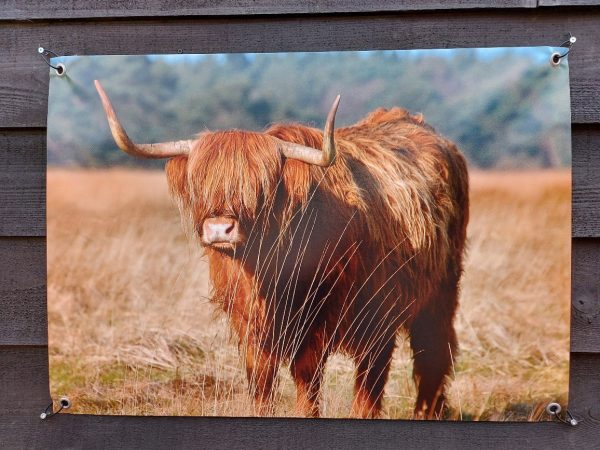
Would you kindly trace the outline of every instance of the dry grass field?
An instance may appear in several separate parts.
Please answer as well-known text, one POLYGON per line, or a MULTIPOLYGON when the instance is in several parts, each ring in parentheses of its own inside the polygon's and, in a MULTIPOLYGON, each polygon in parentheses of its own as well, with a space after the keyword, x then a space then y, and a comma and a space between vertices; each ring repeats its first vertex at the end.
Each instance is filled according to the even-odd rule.
MULTIPOLYGON (((207 302, 210 290, 206 263, 197 244, 189 242, 181 230, 179 215, 168 195, 164 173, 129 170, 77 171, 50 169, 48 175, 48 288, 51 391, 53 398, 67 394, 73 402, 72 412, 98 414, 251 416, 252 409, 246 394, 244 373, 225 319, 207 302)), ((476 172, 471 175, 471 222, 469 226, 469 248, 459 311, 456 321, 460 348, 454 367, 455 377, 449 392, 449 419, 476 420, 544 420, 543 408, 548 401, 566 402, 568 383, 570 276, 570 172, 476 172)), ((384 418, 410 418, 415 395, 411 374, 412 366, 405 336, 401 337, 396 351, 384 402, 384 418)), ((350 361, 337 355, 328 362, 322 409, 323 417, 347 417, 351 404, 353 367, 350 361)), ((281 369, 277 415, 294 416, 294 386, 285 367, 281 369)))

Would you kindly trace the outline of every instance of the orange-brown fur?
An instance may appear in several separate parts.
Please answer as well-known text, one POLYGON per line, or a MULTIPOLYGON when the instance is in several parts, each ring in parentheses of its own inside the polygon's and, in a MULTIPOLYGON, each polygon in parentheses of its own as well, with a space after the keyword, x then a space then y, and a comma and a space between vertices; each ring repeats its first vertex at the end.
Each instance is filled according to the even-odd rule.
POLYGON ((414 116, 399 108, 377 110, 355 125, 335 130, 337 157, 332 166, 324 168, 282 157, 273 137, 321 149, 322 132, 300 125, 274 125, 263 133, 240 131, 208 132, 201 134, 189 156, 170 159, 166 168, 170 189, 196 234, 200 234, 203 220, 213 215, 231 214, 238 218, 248 242, 231 254, 206 247, 214 290, 213 300, 229 315, 247 368, 248 382, 260 414, 270 413, 279 364, 288 361, 296 384, 298 412, 317 417, 320 384, 327 355, 339 351, 353 357, 357 368, 352 415, 360 417, 375 417, 379 414, 397 332, 403 328, 410 336, 414 360, 414 377, 418 390, 414 416, 431 419, 440 416, 444 401, 444 389, 457 344, 453 323, 457 303, 468 217, 468 175, 465 161, 458 149, 428 126, 420 115, 414 116))

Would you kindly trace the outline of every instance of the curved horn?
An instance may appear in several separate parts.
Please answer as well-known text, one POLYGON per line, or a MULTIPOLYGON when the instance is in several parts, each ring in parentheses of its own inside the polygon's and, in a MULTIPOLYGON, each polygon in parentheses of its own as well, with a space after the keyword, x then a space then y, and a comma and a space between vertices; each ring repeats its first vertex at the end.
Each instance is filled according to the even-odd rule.
POLYGON ((335 159, 336 155, 336 150, 334 136, 335 117, 340 100, 339 94, 334 101, 327 117, 323 135, 323 148, 320 150, 302 145, 281 140, 282 146, 282 154, 287 158, 300 160, 312 164, 326 167, 331 165, 335 159))
POLYGON ((95 86, 101 99, 111 132, 116 144, 120 149, 129 154, 138 157, 150 159, 154 159, 169 158, 177 156, 189 154, 192 147, 193 141, 187 140, 148 144, 137 144, 132 142, 121 125, 118 119, 110 101, 99 81, 95 80, 95 86))

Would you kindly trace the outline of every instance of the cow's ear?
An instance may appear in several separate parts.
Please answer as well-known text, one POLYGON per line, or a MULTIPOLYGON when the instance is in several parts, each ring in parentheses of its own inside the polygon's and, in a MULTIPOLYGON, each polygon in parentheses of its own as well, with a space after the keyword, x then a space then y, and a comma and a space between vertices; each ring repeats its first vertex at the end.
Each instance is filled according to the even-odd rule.
POLYGON ((167 163, 165 167, 169 189, 171 194, 181 207, 186 209, 190 207, 191 202, 189 192, 187 180, 187 172, 188 156, 179 156, 170 159, 167 163))

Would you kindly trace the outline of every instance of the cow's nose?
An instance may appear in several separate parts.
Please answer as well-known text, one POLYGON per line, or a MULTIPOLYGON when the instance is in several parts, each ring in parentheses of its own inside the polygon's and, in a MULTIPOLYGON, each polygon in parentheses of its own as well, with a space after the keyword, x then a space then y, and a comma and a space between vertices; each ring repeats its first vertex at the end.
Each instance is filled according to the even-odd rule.
POLYGON ((205 219, 203 223, 203 239, 206 244, 213 244, 224 243, 233 244, 238 241, 239 233, 238 221, 236 219, 229 217, 215 217, 211 218, 205 219))

